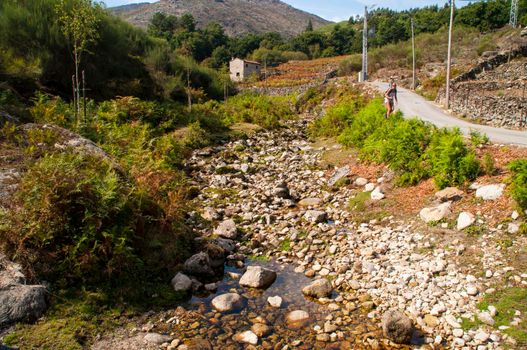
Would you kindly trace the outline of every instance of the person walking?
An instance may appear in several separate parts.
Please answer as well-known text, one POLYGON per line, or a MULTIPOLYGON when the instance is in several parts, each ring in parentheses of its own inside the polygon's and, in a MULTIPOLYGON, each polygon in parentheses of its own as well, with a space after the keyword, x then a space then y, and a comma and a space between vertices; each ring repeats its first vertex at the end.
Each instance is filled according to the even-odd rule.
POLYGON ((384 101, 387 111, 385 117, 388 118, 394 111, 395 102, 396 103, 398 103, 397 96, 397 86, 395 82, 392 82, 390 86, 383 96, 385 97, 384 101))

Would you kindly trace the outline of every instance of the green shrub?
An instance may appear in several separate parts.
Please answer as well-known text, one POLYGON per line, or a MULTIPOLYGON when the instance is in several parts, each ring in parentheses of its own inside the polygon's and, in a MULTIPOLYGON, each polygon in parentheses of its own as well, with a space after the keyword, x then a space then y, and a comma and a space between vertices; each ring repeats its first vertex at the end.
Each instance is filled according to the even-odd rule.
POLYGON ((309 127, 309 132, 311 136, 317 137, 319 136, 336 137, 351 123, 353 116, 357 111, 357 105, 355 104, 344 102, 328 109, 323 117, 316 119, 309 127))
POLYGON ((478 146, 482 145, 486 145, 490 142, 489 137, 485 134, 483 134, 476 130, 471 130, 470 133, 470 140, 472 144, 473 145, 477 147, 478 146))
POLYGON ((453 185, 461 185, 476 178, 480 172, 480 164, 476 158, 475 153, 467 148, 459 129, 439 129, 433 134, 430 146, 427 150, 425 156, 429 163, 431 176, 433 176, 436 184, 439 188, 443 188, 453 185))
MULTIPOLYGON (((395 125, 390 127, 387 131, 385 138, 379 145, 380 160, 388 165, 400 175, 397 182, 402 185, 412 185, 417 183, 427 175, 426 166, 422 157, 430 141, 433 129, 430 125, 422 121, 416 119, 404 120, 401 118, 395 125)), ((396 120, 397 116, 394 116, 392 120, 396 120)), ((364 148, 368 153, 368 146, 364 148)))
POLYGON ((512 196, 522 210, 527 210, 527 160, 524 159, 511 162, 508 166, 509 169, 512 173, 512 183, 510 189, 512 196))
POLYGON ((250 94, 240 94, 228 100, 220 106, 218 112, 222 117, 226 124, 231 124, 241 122, 246 122, 256 124, 269 129, 275 128, 280 125, 280 121, 292 118, 294 114, 292 100, 290 96, 273 96, 250 94))
POLYGON ((496 172, 495 161, 491 154, 490 155, 487 151, 483 156, 482 167, 483 173, 489 176, 492 176, 496 172))
POLYGON ((20 250, 29 250, 32 254, 27 255, 34 259, 30 263, 46 276, 53 279, 83 278, 89 280, 102 275, 109 276, 118 275, 126 270, 131 271, 141 263, 133 247, 135 228, 138 218, 139 200, 108 162, 92 157, 66 152, 66 153, 46 155, 29 168, 22 180, 19 193, 23 208, 19 218, 24 223, 14 235, 2 234, 4 242, 8 242, 13 253, 20 253, 20 250))
POLYGON ((339 64, 338 74, 342 76, 347 76, 352 75, 361 71, 362 69, 362 56, 359 54, 355 54, 343 61, 339 64))
POLYGON ((373 133, 387 123, 385 116, 386 111, 382 103, 382 99, 375 99, 370 102, 356 114, 349 126, 346 128, 338 138, 339 142, 346 146, 354 146, 362 148, 366 139, 373 133))

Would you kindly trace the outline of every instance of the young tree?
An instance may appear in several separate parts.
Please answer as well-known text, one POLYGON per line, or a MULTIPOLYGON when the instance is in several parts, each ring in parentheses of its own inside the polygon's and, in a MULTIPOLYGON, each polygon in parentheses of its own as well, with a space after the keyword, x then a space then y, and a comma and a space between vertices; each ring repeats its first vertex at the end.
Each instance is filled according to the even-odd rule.
POLYGON ((79 72, 82 59, 83 53, 87 52, 89 45, 97 40, 99 36, 98 31, 99 18, 97 12, 97 6, 90 0, 60 0, 56 8, 61 28, 64 35, 72 47, 72 52, 75 68, 74 87, 76 103, 75 109, 77 115, 80 114, 80 87, 79 72))
POLYGON ((305 31, 308 32, 312 32, 314 30, 312 21, 310 18, 305 31))

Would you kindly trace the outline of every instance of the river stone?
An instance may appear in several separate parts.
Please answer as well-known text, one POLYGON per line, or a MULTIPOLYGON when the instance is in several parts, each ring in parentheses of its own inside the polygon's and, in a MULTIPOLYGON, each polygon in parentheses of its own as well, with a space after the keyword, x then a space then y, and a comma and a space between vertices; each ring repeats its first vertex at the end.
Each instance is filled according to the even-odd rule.
POLYGON ((232 219, 228 219, 230 220, 226 220, 219 224, 214 233, 224 238, 231 239, 236 239, 238 236, 238 232, 236 224, 232 219))
POLYGON ((364 192, 372 192, 375 188, 375 184, 371 183, 369 183, 364 186, 364 192))
POLYGON ((256 334, 251 331, 246 331, 244 332, 235 334, 233 337, 234 340, 240 343, 245 343, 253 345, 257 345, 258 343, 258 338, 256 334))
POLYGON ((265 324, 261 323, 256 323, 251 327, 251 331, 259 337, 264 337, 270 334, 271 332, 271 328, 265 324))
POLYGON ((351 170, 349 166, 345 166, 336 170, 329 179, 328 181, 328 185, 330 186, 334 186, 338 181, 348 176, 351 172, 351 170))
POLYGON ((236 247, 236 245, 234 241, 230 239, 222 238, 218 238, 214 240, 213 239, 213 243, 222 248, 229 254, 233 253, 235 251, 236 247))
POLYGON ((383 314, 382 321, 382 328, 385 336, 389 339, 398 344, 407 344, 410 342, 414 330, 412 322, 405 314, 399 311, 395 310, 390 310, 383 314))
POLYGON ((323 201, 322 199, 318 198, 304 198, 306 199, 302 199, 298 204, 299 206, 306 207, 317 207, 321 205, 323 201))
POLYGON ((194 255, 185 261, 184 266, 184 271, 191 275, 198 276, 202 275, 209 276, 213 276, 214 272, 211 266, 211 262, 209 257, 207 253, 201 252, 194 255))
POLYGON ((420 212, 420 216, 423 221, 427 223, 440 221, 447 216, 450 212, 450 208, 451 202, 447 202, 433 207, 423 208, 420 212))
POLYGON ((455 201, 460 200, 463 196, 464 192, 455 187, 448 187, 444 189, 435 193, 435 197, 440 201, 442 202, 455 201))
POLYGON ((180 272, 176 274, 176 276, 172 279, 171 283, 173 287, 176 292, 185 292, 185 293, 191 290, 192 286, 192 281, 189 277, 184 274, 180 272))
POLYGON ((221 312, 227 312, 242 308, 244 303, 244 298, 236 293, 227 293, 215 297, 212 301, 212 306, 216 309, 221 312))
POLYGON ((328 297, 331 295, 333 289, 330 282, 327 279, 323 278, 314 281, 309 285, 302 289, 302 293, 307 296, 319 299, 321 298, 328 297))
POLYGON ((274 296, 272 297, 268 297, 267 301, 269 304, 271 306, 275 308, 280 308, 282 304, 283 301, 281 297, 279 296, 274 296))
POLYGON ((296 310, 287 314, 286 319, 288 323, 293 324, 305 322, 305 321, 309 320, 309 315, 306 311, 300 310, 296 310))
POLYGON ((468 212, 463 212, 459 214, 457 221, 457 230, 461 231, 462 230, 470 226, 474 223, 476 219, 474 215, 468 212))
POLYGON ((371 193, 371 199, 375 201, 377 201, 381 200, 385 198, 385 196, 380 187, 376 187, 371 193))
POLYGON ((477 314, 478 319, 482 322, 488 325, 493 326, 494 326, 495 322, 495 321, 491 315, 487 312, 481 312, 477 314))
POLYGON ((158 345, 171 342, 172 338, 168 336, 159 334, 160 333, 148 333, 143 337, 146 342, 158 345))
POLYGON ((326 212, 322 211, 314 210, 309 210, 305 213, 304 217, 306 220, 315 223, 320 223, 325 221, 327 217, 327 216, 326 212))
POLYGON ((501 197, 505 188, 505 184, 490 184, 492 185, 488 185, 480 187, 476 190, 476 197, 481 198, 484 200, 495 200, 501 197))
POLYGON ((274 271, 264 268, 260 266, 248 266, 246 271, 241 278, 239 284, 242 286, 254 288, 260 288, 264 289, 269 287, 276 279, 277 275, 274 271))

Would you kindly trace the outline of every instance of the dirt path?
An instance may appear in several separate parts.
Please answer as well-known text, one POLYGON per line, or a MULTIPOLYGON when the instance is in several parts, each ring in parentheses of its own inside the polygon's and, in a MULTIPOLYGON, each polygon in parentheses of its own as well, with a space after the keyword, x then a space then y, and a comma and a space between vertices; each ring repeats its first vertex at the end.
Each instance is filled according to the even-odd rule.
MULTIPOLYGON (((398 96, 399 104, 395 107, 400 110, 408 117, 417 117, 423 120, 434 124, 439 127, 459 127, 464 134, 468 135, 471 130, 476 130, 489 136, 490 140, 495 143, 511 144, 523 146, 527 146, 527 131, 519 131, 493 127, 484 125, 473 124, 450 115, 436 105, 428 101, 421 96, 406 89, 398 87, 398 96)), ((389 84, 379 81, 375 81, 370 84, 383 93, 387 88, 389 84)))

